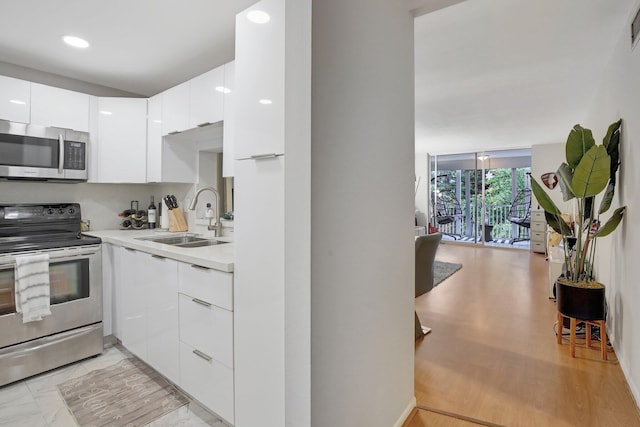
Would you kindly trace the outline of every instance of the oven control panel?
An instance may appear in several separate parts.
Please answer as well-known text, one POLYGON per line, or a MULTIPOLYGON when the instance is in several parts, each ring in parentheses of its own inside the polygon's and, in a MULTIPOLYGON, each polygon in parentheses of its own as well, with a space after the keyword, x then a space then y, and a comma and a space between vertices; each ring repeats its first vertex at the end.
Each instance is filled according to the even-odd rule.
POLYGON ((0 222, 6 223, 17 222, 37 222, 80 220, 81 218, 80 206, 76 203, 66 203, 64 204, 46 204, 0 205, 0 222))

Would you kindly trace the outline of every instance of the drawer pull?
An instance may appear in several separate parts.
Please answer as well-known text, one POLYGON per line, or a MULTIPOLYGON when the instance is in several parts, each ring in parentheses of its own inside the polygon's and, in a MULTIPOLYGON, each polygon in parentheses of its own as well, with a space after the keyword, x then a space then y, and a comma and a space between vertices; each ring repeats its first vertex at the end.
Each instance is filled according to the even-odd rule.
POLYGON ((131 248, 125 247, 126 250, 130 252, 136 252, 136 250, 131 248))
POLYGON ((266 159, 278 157, 277 156, 275 153, 263 153, 265 154, 261 154, 251 155, 250 158, 254 160, 266 159))
POLYGON ((209 268, 205 267, 199 265, 191 264, 191 267, 198 269, 205 270, 210 270, 209 268))
POLYGON ((192 300, 193 302, 207 307, 211 307, 212 305, 212 304, 202 300, 196 298, 192 298, 192 300))
POLYGON ((175 135, 181 133, 181 131, 176 130, 174 131, 168 132, 168 135, 175 135))
POLYGON ((208 362, 212 361, 212 357, 196 349, 192 351, 193 353, 194 354, 207 361, 208 362))
POLYGON ((197 127, 204 127, 214 124, 210 122, 204 122, 199 124, 198 123, 197 127))
POLYGON ((152 255, 151 254, 152 258, 160 259, 162 260, 166 259, 166 257, 157 255, 152 255))

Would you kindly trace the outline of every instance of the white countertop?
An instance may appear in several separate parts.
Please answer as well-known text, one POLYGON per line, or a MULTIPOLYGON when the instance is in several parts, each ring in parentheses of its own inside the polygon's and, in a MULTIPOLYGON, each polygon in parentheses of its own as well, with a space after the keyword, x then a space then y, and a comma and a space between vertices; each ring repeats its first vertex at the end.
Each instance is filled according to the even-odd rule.
MULTIPOLYGON (((227 272, 234 272, 234 246, 232 242, 218 245, 190 248, 185 248, 144 240, 139 240, 139 238, 168 236, 186 234, 184 233, 174 233, 166 231, 146 230, 99 230, 84 232, 83 234, 99 237, 105 242, 176 260, 197 265, 227 272)), ((225 237, 221 237, 216 240, 229 241, 225 237)), ((211 236, 202 236, 208 238, 211 236)))

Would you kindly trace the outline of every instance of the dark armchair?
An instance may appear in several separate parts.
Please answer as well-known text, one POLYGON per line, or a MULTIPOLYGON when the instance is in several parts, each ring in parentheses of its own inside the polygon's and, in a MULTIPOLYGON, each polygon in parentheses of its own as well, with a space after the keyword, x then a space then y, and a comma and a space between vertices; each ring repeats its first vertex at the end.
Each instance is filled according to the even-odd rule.
MULTIPOLYGON (((441 232, 418 237, 415 242, 415 298, 431 290, 434 286, 434 262, 438 246, 442 238, 441 232)), ((416 339, 424 335, 423 327, 421 325, 416 312, 415 315, 415 337, 416 339)))

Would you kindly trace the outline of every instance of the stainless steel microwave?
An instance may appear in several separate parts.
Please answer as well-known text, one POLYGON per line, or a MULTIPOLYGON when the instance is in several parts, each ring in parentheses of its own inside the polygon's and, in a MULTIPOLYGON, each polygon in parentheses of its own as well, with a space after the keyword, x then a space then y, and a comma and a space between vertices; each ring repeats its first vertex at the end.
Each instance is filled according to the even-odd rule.
POLYGON ((39 126, 0 120, 0 179, 33 180, 55 180, 75 182, 86 181, 88 177, 87 168, 87 158, 89 137, 89 133, 59 128, 39 126))

